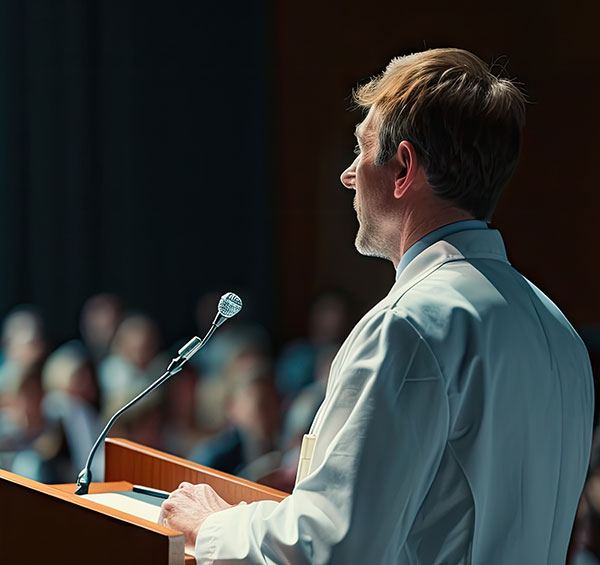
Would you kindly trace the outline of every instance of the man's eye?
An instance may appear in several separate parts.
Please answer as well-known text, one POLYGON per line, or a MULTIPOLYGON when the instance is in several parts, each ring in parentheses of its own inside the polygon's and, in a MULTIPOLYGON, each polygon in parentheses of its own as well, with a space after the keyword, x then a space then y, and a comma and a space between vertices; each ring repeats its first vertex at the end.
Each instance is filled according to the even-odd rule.
POLYGON ((354 154, 359 155, 361 152, 360 146, 357 144, 354 149, 354 154))

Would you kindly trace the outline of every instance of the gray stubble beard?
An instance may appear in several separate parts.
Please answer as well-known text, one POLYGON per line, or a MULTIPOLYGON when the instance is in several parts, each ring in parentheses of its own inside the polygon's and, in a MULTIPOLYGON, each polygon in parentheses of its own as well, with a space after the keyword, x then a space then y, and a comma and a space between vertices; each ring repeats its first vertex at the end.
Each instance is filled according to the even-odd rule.
POLYGON ((359 220, 359 229, 355 239, 355 247, 360 254, 367 256, 390 260, 390 258, 385 251, 386 246, 383 242, 379 242, 370 234, 366 230, 359 220))

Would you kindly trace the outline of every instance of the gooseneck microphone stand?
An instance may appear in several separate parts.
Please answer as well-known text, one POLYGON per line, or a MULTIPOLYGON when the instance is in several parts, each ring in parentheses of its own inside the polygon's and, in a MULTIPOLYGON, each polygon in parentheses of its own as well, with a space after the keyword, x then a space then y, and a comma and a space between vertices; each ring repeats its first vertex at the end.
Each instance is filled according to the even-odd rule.
POLYGON ((114 414, 110 419, 92 447, 87 459, 85 466, 78 475, 75 494, 84 495, 88 493, 89 486, 92 481, 91 463, 98 448, 104 440, 117 419, 128 409, 180 371, 185 363, 206 344, 216 329, 229 318, 238 313, 242 307, 241 299, 232 293, 228 293, 221 298, 218 307, 218 313, 204 339, 194 337, 178 351, 178 356, 173 359, 164 374, 114 414))

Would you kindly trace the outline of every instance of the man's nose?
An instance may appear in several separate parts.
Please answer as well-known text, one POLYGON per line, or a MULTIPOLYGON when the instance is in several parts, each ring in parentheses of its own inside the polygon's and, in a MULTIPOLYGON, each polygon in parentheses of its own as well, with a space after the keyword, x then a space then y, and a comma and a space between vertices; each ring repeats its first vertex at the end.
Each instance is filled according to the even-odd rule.
POLYGON ((345 170, 344 170, 340 177, 341 182, 346 188, 351 189, 355 189, 356 165, 356 160, 345 170))

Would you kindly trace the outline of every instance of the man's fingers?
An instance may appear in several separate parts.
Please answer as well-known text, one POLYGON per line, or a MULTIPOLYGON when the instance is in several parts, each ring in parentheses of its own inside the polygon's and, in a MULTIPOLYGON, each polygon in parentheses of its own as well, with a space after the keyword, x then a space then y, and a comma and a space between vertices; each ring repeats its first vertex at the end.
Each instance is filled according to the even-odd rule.
POLYGON ((165 523, 166 517, 165 512, 163 508, 164 504, 161 507, 161 508, 157 522, 159 524, 167 526, 166 525, 166 521, 165 523))
POLYGON ((179 489, 190 487, 194 486, 191 483, 187 482, 181 482, 178 488, 179 489))

